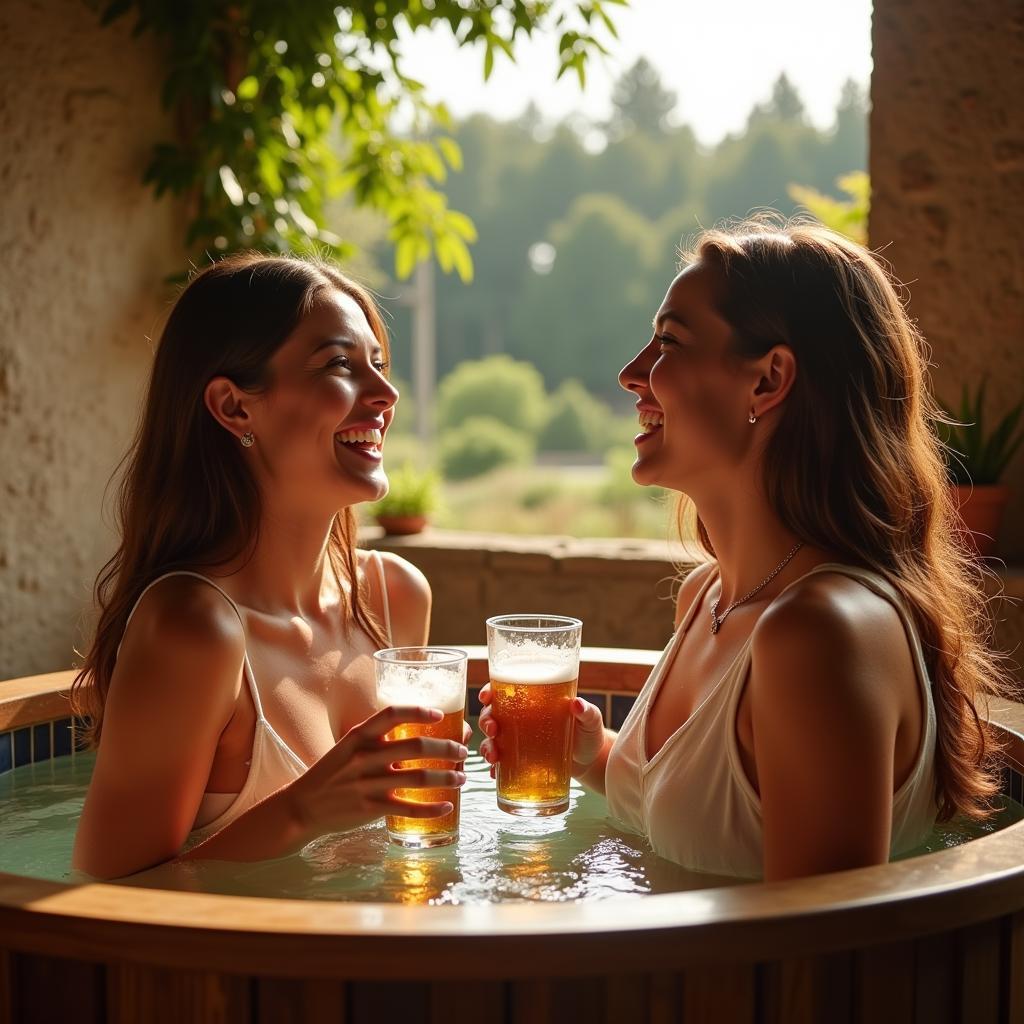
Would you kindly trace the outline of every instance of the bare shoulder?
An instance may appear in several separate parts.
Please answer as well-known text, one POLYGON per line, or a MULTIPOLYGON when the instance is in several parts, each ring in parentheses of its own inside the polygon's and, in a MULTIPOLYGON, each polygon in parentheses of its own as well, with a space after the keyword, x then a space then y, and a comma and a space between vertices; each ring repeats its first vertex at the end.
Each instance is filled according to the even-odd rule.
POLYGON ((425 643, 428 635, 432 596, 429 583, 422 571, 410 562, 393 553, 381 551, 380 556, 383 567, 392 631, 392 642, 398 645, 419 645, 425 643))
POLYGON ((237 614, 222 594, 203 581, 188 576, 175 576, 159 582, 144 595, 126 630, 119 661, 132 673, 145 672, 147 679, 147 691, 151 693, 158 678, 172 680, 183 696, 193 680, 202 681, 208 694, 210 680, 224 679, 235 691, 245 653, 245 635, 237 614))
POLYGON ((886 663, 906 654, 906 640, 900 616, 890 602, 849 577, 836 573, 819 573, 795 584, 763 612, 756 625, 751 639, 752 687, 756 698, 757 689, 770 688, 772 702, 794 700, 817 702, 823 699, 844 702, 874 701, 880 695, 893 690, 885 681, 886 663))
POLYGON ((717 567, 717 562, 709 561, 700 564, 690 571, 681 584, 676 595, 675 625, 677 628, 700 591, 717 567))

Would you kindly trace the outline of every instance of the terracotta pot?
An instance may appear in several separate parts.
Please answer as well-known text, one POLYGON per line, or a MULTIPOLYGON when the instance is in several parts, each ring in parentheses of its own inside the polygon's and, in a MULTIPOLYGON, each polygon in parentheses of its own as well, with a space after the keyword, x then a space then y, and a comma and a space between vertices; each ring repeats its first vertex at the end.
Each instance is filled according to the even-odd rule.
POLYGON ((385 515, 376 517, 379 524, 387 535, 410 535, 417 534, 423 531, 429 521, 425 515, 385 515))
POLYGON ((965 528, 963 539, 971 552, 982 558, 995 554, 998 531, 1010 493, 1009 487, 1002 485, 970 486, 952 486, 953 496, 965 528))

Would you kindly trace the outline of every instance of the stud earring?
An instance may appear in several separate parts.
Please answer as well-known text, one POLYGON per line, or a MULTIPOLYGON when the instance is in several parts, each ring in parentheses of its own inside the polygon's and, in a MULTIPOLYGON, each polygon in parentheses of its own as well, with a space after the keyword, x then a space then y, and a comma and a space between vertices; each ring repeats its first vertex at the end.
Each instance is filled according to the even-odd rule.
POLYGON ((752 407, 748 420, 749 424, 754 424, 757 422, 758 418, 754 411, 752 407))
POLYGON ((240 438, 240 442, 243 447, 249 448, 255 443, 255 437, 251 431, 246 431, 240 438))

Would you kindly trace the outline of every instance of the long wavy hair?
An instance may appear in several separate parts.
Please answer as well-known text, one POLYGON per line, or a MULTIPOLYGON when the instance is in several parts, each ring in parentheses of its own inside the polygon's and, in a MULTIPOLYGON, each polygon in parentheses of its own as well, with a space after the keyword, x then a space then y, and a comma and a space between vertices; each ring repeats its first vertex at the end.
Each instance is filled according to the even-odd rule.
MULTIPOLYGON (((698 261, 716 271, 720 283, 719 310, 733 329, 734 351, 740 358, 757 359, 779 344, 789 345, 797 359, 797 376, 763 456, 760 482, 775 514, 799 539, 880 573, 902 595, 917 628, 929 670, 937 720, 936 795, 940 821, 961 814, 975 819, 987 816, 999 784, 992 757, 998 744, 976 705, 982 692, 1011 693, 1012 677, 991 645, 992 626, 981 565, 966 554, 960 521, 949 486, 944 452, 933 425, 943 417, 928 388, 928 346, 905 310, 899 286, 872 252, 820 224, 763 218, 702 232, 682 263, 698 261)), ((677 510, 680 531, 695 517, 697 537, 708 555, 715 555, 708 533, 685 497, 677 510)))
MULTIPOLYGON (((73 713, 88 719, 87 743, 98 744, 102 731, 103 713, 118 650, 130 612, 147 584, 168 571, 218 565, 255 550, 261 516, 261 495, 236 440, 217 423, 204 404, 204 388, 213 377, 226 376, 245 391, 259 392, 270 384, 269 361, 324 292, 342 291, 360 306, 380 346, 388 353, 388 333, 374 300, 366 290, 326 263, 250 253, 225 258, 196 275, 175 302, 158 344, 144 408, 134 441, 117 469, 121 474, 115 514, 121 539, 119 547, 97 576, 94 594, 100 612, 95 636, 71 688, 73 713)), ((360 628, 382 647, 387 645, 380 623, 366 606, 360 586, 355 549, 356 525, 352 510, 344 507, 333 519, 328 544, 329 563, 348 599, 346 624, 360 628)))

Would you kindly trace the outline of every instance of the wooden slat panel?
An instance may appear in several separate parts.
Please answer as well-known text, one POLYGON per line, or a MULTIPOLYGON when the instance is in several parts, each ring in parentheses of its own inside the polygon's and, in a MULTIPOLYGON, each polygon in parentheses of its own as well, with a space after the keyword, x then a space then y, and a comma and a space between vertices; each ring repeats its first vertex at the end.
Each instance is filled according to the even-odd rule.
POLYGON ((759 1009, 761 1024, 817 1024, 815 1001, 815 961, 805 958, 800 958, 761 965, 759 989, 761 1005, 759 1009))
POLYGON ((10 954, 11 998, 11 1019, 18 1024, 47 1024, 65 1022, 97 1024, 105 1020, 104 982, 102 966, 81 961, 30 954, 10 954))
POLYGON ((683 980, 681 975, 666 973, 649 975, 648 992, 648 1024, 678 1024, 682 1019, 683 997, 683 980))
POLYGON ((439 982, 431 985, 430 998, 430 1021, 434 1024, 504 1024, 506 1017, 506 988, 503 982, 490 982, 470 981, 466 982, 439 982))
POLYGON ((1012 1024, 1024 1020, 1024 913, 1018 912, 1004 920, 1004 955, 1001 967, 1002 975, 1003 999, 1005 1008, 1004 1019, 1012 1024))
POLYGON ((606 985, 604 977, 596 976, 553 979, 551 989, 551 1014, 553 1021, 562 1024, 575 1021, 592 1022, 596 1024, 605 1024, 607 1010, 606 985))
POLYGON ((997 1024, 1000 1019, 1000 971, 1002 956, 1000 919, 962 930, 957 933, 958 962, 960 985, 960 1020, 967 1024, 997 1024))
POLYGON ((509 1024, 556 1024, 553 1014, 552 999, 552 984, 547 980, 530 979, 511 982, 509 986, 509 1024))
POLYGON ((346 990, 345 983, 332 980, 258 979, 256 992, 257 1012, 256 1021, 260 1024, 347 1024, 346 990))
POLYGON ((14 1024, 12 1001, 13 995, 11 963, 11 954, 5 950, 0 950, 0 1024, 14 1024))
POLYGON ((616 1022, 636 1022, 636 1024, 647 1024, 650 1018, 650 989, 648 976, 633 973, 632 975, 613 975, 608 978, 606 984, 606 1018, 609 1024, 616 1022))
POLYGON ((915 944, 915 1001, 913 1021, 917 1024, 955 1024, 959 1017, 958 1008, 957 952, 955 938, 950 932, 918 940, 915 944))
POLYGON ((915 980, 915 949, 912 942, 882 945, 858 952, 856 958, 856 983, 858 991, 857 1021, 861 1024, 906 1024, 914 1018, 915 980))
POLYGON ((682 1019, 684 1024, 703 1024, 708 1021, 717 1024, 755 1024, 757 1015, 756 1000, 756 969, 754 965, 725 966, 710 965, 688 970, 683 979, 682 1002, 683 1008, 682 1019))
POLYGON ((180 1024, 183 1020, 195 1024, 251 1024, 251 982, 243 976, 118 964, 109 967, 107 988, 108 1020, 113 1024, 180 1024))
POLYGON ((349 998, 348 1005, 350 1017, 346 1024, 378 1024, 396 1022, 403 1024, 429 1024, 429 1014, 430 984, 425 982, 397 982, 350 982, 349 987, 349 998))

